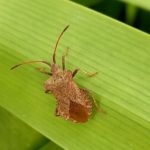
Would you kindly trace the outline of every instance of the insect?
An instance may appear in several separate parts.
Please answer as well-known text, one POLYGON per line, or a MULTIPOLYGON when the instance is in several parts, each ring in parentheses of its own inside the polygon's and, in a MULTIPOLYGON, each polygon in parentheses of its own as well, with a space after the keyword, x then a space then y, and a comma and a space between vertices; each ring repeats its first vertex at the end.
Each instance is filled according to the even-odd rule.
MULTIPOLYGON (((44 84, 44 88, 46 93, 51 93, 55 96, 57 105, 56 110, 55 112, 56 116, 60 116, 67 120, 70 120, 74 122, 80 123, 88 121, 89 118, 92 112, 92 108, 93 104, 92 102, 89 98, 89 91, 85 89, 80 88, 75 82, 74 79, 75 76, 79 70, 80 69, 75 69, 73 72, 65 68, 65 55, 62 56, 62 67, 56 64, 56 50, 59 42, 62 36, 67 29, 68 29, 69 25, 64 28, 64 29, 59 36, 56 42, 54 49, 53 55, 53 59, 52 63, 50 63, 46 61, 38 61, 40 60, 34 61, 29 61, 18 64, 12 67, 11 69, 15 69, 15 68, 25 64, 38 63, 43 63, 47 65, 50 69, 51 72, 47 72, 44 68, 38 68, 38 72, 39 71, 50 76, 46 82, 44 84)), ((97 106, 97 105, 94 99, 91 99, 93 100, 95 105, 97 106)), ((96 73, 90 75, 88 76, 92 76, 96 73)))

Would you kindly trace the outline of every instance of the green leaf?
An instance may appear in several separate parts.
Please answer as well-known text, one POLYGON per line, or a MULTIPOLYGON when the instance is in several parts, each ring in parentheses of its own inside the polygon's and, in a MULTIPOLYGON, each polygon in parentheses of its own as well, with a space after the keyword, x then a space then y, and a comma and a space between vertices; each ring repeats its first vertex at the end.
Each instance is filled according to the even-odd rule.
POLYGON ((122 11, 124 8, 124 4, 119 1, 113 0, 109 0, 105 1, 107 0, 101 0, 103 1, 99 2, 99 4, 92 5, 90 8, 91 8, 104 14, 114 18, 116 19, 120 19, 121 14, 120 16, 120 14, 124 11, 122 11))
POLYGON ((121 0, 121 1, 134 5, 144 9, 150 10, 150 1, 148 0, 121 0))
POLYGON ((79 149, 94 150, 100 149, 103 150, 113 149, 118 150, 123 149, 148 150, 150 145, 149 143, 150 135, 150 105, 149 101, 150 95, 149 72, 150 36, 144 33, 101 14, 66 0, 44 1, 40 0, 33 1, 27 0, 9 0, 9 4, 6 0, 0 0, 0 66, 1 70, 0 77, 0 93, 1 97, 0 102, 1 106, 15 115, 43 135, 50 139, 64 149, 79 150, 79 149), (10 67, 23 61, 28 60, 52 60, 53 47, 59 34, 68 23, 70 27, 63 37, 57 50, 57 63, 61 65, 61 57, 67 46, 71 48, 67 57, 67 68, 73 70, 78 67, 84 70, 91 72, 98 71, 98 75, 92 78, 88 78, 79 73, 75 80, 79 85, 92 91, 97 101, 101 102, 101 106, 108 114, 96 113, 86 124, 76 124, 65 120, 54 115, 56 105, 55 98, 51 95, 45 95, 43 88, 43 82, 49 78, 37 72, 34 68, 41 65, 32 65, 21 67, 10 72, 10 67))
POLYGON ((135 21, 137 13, 137 7, 136 7, 132 5, 128 4, 127 6, 126 4, 126 23, 129 23, 127 24, 133 25, 135 21))
POLYGON ((0 108, 0 149, 3 150, 7 150, 12 149, 10 150, 15 150, 19 149, 24 150, 28 149, 29 150, 37 149, 37 148, 41 147, 41 145, 45 144, 48 140, 43 136, 27 125, 18 119, 1 107, 0 108))
POLYGON ((63 149, 52 142, 51 141, 49 142, 40 148, 39 150, 63 150, 63 149))
POLYGON ((71 0, 73 1, 80 4, 87 6, 95 5, 104 0, 71 0))

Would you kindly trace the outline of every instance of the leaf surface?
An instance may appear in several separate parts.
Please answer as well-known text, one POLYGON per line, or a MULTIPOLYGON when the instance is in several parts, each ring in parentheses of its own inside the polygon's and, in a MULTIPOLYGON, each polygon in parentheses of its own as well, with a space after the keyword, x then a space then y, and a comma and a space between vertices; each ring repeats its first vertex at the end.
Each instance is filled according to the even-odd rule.
POLYGON ((150 96, 150 79, 149 75, 150 71, 150 49, 150 36, 144 33, 103 15, 69 1, 63 0, 57 0, 53 1, 47 0, 44 1, 40 0, 33 1, 27 0, 9 0, 9 4, 6 0, 0 0, 0 66, 1 70, 0 77, 0 93, 1 97, 0 102, 1 106, 15 115, 36 130, 57 144, 64 149, 76 150, 85 149, 95 150, 99 149, 104 150, 113 149, 118 150, 122 149, 148 150, 150 145, 149 141, 150 137, 150 104, 149 100, 150 96), (51 95, 44 94, 43 83, 48 77, 37 72, 34 68, 44 65, 26 65, 10 72, 12 66, 26 60, 46 60, 51 61, 53 50, 57 37, 64 27, 69 24, 71 26, 66 32, 61 41, 57 50, 57 63, 61 65, 61 57, 67 46, 70 47, 69 54, 66 59, 67 67, 71 70, 78 68, 91 72, 97 71, 99 74, 92 78, 86 78, 83 74, 79 73, 75 80, 80 86, 89 89, 100 103, 102 107, 108 114, 96 113, 86 124, 75 124, 55 116, 54 114, 56 105, 55 98, 51 95))

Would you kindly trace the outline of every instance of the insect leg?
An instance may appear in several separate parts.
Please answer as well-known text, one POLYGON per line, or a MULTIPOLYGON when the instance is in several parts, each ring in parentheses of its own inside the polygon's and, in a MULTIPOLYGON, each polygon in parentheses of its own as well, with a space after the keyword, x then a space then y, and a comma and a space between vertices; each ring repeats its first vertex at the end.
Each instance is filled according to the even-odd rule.
POLYGON ((58 109, 58 106, 55 111, 55 115, 58 116, 60 116, 58 109))
POLYGON ((79 69, 75 69, 72 74, 72 78, 73 77, 78 73, 79 69))
POLYGON ((100 107, 92 94, 91 93, 92 101, 94 105, 97 110, 97 111, 105 113, 107 112, 105 111, 100 107))
POLYGON ((50 94, 51 94, 53 93, 49 90, 45 90, 45 93, 50 94))
POLYGON ((92 101, 92 102, 95 107, 97 111, 105 113, 107 112, 101 108, 98 102, 97 102, 92 94, 92 92, 88 89, 82 89, 80 90, 84 92, 81 93, 88 95, 92 101))
POLYGON ((82 74, 83 72, 86 76, 91 77, 95 76, 97 73, 98 72, 90 73, 83 70, 81 70, 78 68, 74 70, 72 74, 73 78, 78 72, 79 71, 81 71, 82 74))
POLYGON ((62 67, 64 71, 65 69, 65 57, 66 57, 68 53, 69 48, 68 46, 65 52, 62 57, 62 67))
POLYGON ((47 75, 50 75, 51 77, 52 73, 46 71, 45 68, 36 68, 37 71, 38 69, 38 71, 47 75))

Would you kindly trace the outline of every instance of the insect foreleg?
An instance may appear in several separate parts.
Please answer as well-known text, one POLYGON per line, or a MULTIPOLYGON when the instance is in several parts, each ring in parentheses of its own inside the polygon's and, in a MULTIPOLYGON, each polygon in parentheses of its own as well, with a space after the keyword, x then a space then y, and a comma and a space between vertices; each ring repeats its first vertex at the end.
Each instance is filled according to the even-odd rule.
POLYGON ((53 93, 49 90, 45 90, 45 93, 50 94, 51 94, 53 93))
POLYGON ((90 73, 85 71, 78 68, 74 70, 72 74, 73 78, 80 70, 81 72, 82 73, 86 75, 86 76, 91 77, 95 76, 97 73, 97 72, 90 73))
POLYGON ((47 75, 50 75, 51 77, 52 73, 46 71, 45 68, 36 68, 37 71, 38 69, 38 71, 47 75))
POLYGON ((72 78, 73 77, 78 73, 79 69, 75 69, 72 74, 72 78))

